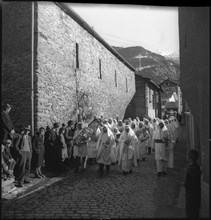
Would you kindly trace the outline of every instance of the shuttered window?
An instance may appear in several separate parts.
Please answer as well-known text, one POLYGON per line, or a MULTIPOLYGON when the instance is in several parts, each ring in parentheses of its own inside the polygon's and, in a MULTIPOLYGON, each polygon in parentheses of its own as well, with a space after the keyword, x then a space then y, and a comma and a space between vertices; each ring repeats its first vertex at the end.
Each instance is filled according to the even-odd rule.
POLYGON ((79 68, 79 46, 77 42, 76 45, 76 68, 79 68))
POLYGON ((117 87, 117 78, 116 69, 115 72, 115 87, 117 87))
POLYGON ((102 74, 101 63, 101 59, 99 59, 99 77, 97 78, 102 79, 102 74))
POLYGON ((127 76, 126 79, 126 92, 128 92, 128 87, 127 76))

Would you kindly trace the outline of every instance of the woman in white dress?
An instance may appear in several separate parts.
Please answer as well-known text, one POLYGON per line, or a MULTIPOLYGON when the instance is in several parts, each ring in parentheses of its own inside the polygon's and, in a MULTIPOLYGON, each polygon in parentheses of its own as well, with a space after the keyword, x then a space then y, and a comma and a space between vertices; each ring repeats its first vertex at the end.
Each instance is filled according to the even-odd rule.
POLYGON ((141 121, 139 124, 139 129, 136 133, 136 135, 138 139, 139 143, 138 142, 139 148, 139 157, 142 158, 143 161, 145 161, 147 152, 147 141, 149 137, 149 134, 144 126, 143 122, 141 121))
POLYGON ((136 137, 135 133, 133 131, 130 127, 129 125, 127 126, 126 126, 119 139, 120 143, 120 155, 118 161, 119 161, 118 164, 123 172, 124 175, 127 175, 128 173, 132 173, 133 164, 135 166, 137 166, 137 159, 135 154, 135 150, 133 144, 136 137))
POLYGON ((107 174, 108 174, 110 170, 110 166, 112 162, 114 156, 113 151, 113 147, 115 140, 114 141, 114 136, 112 132, 107 125, 104 125, 102 129, 101 133, 98 139, 97 146, 97 163, 99 163, 99 166, 98 175, 100 178, 101 176, 102 178, 104 165, 106 165, 107 174))

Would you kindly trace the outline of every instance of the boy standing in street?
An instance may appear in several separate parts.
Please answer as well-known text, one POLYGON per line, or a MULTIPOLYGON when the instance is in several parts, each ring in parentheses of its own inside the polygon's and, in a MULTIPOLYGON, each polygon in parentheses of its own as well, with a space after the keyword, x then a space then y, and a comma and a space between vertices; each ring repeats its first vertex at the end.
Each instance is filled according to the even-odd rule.
POLYGON ((186 188, 186 214, 187 218, 199 218, 199 213, 201 201, 201 173, 199 165, 197 163, 197 159, 198 161, 199 154, 197 150, 191 149, 188 154, 188 164, 189 164, 186 175, 185 190, 186 188))
POLYGON ((26 127, 25 127, 19 144, 19 148, 21 152, 22 158, 20 166, 20 168, 18 171, 17 179, 18 183, 17 187, 23 187, 23 184, 26 183, 30 183, 31 181, 29 178, 29 176, 31 169, 32 148, 31 138, 29 135, 30 130, 31 132, 30 126, 26 127))

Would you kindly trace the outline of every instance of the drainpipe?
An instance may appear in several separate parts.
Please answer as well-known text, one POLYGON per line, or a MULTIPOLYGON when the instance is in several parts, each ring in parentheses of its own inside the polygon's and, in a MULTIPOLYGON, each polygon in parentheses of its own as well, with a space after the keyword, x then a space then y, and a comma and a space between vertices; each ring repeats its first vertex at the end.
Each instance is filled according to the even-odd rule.
POLYGON ((31 48, 31 132, 33 137, 34 133, 34 5, 35 3, 36 2, 32 1, 32 27, 31 32, 32 30, 31 41, 32 39, 31 48))

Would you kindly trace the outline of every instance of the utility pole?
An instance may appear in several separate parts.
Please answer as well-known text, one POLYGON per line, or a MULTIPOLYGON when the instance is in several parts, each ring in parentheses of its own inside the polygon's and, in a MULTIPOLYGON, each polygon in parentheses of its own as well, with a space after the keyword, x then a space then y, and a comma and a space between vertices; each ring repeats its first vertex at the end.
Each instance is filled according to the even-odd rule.
POLYGON ((80 121, 80 117, 79 104, 79 96, 78 98, 79 94, 77 93, 79 93, 78 89, 79 89, 77 75, 77 70, 78 69, 74 68, 75 73, 75 77, 76 89, 76 99, 77 113, 77 117, 78 123, 80 121))

